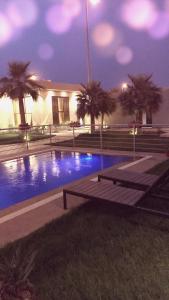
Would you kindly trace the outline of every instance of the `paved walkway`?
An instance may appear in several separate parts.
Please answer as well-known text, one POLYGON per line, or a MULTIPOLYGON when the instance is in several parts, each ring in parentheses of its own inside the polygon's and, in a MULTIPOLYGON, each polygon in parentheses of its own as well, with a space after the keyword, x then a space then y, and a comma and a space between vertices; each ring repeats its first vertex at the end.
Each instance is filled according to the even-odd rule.
MULTIPOLYGON (((28 203, 24 201, 15 207, 14 206, 8 209, 5 212, 1 211, 0 216, 0 246, 2 246, 9 242, 10 242, 25 236, 41 227, 45 224, 53 220, 62 216, 70 211, 70 209, 79 205, 87 200, 82 199, 78 199, 71 196, 69 198, 69 208, 67 211, 63 210, 63 206, 61 194, 61 189, 59 195, 55 194, 37 202, 32 202, 28 203)), ((144 158, 138 163, 134 162, 132 163, 125 163, 125 168, 129 168, 130 170, 134 170, 139 172, 143 172, 149 169, 155 165, 166 159, 165 155, 159 154, 148 154, 143 153, 138 156, 146 155, 146 158, 144 158)), ((0 153, 0 161, 7 159, 11 159, 25 155, 47 151, 52 151, 56 148, 48 146, 43 146, 35 142, 34 149, 27 151, 20 148, 20 151, 15 153, 8 148, 8 152, 0 153)), ((84 152, 100 152, 100 150, 85 148, 87 149, 83 149, 84 152)), ((112 151, 108 150, 103 152, 104 153, 117 155, 117 151, 112 151)), ((122 154, 125 155, 129 155, 129 153, 127 152, 118 151, 118 155, 122 154)), ((56 149, 69 150, 70 152, 70 148, 64 148, 58 147, 56 149)), ((81 151, 82 153, 82 149, 75 148, 71 150, 81 151)), ((123 169, 124 164, 117 166, 123 169)), ((92 179, 93 175, 89 177, 92 179)))

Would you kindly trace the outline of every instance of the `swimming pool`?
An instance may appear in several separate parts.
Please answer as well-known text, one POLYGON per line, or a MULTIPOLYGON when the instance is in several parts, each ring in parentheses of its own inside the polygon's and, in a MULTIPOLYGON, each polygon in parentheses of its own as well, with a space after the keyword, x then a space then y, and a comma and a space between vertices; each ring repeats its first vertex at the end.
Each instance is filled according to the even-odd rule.
POLYGON ((122 162, 128 161, 131 157, 121 156, 116 156, 93 154, 88 153, 52 151, 37 155, 33 155, 14 160, 12 160, 0 163, 0 209, 6 208, 12 205, 62 186, 101 170, 122 162))

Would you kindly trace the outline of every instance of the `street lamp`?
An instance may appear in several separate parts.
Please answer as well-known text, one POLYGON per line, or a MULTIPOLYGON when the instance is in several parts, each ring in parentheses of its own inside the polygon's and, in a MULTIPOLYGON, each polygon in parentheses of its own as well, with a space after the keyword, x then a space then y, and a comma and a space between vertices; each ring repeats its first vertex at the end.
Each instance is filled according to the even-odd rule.
POLYGON ((128 87, 128 85, 125 81, 124 84, 123 82, 121 86, 122 90, 122 91, 126 91, 128 87))
POLYGON ((91 59, 90 46, 89 29, 89 24, 88 20, 89 14, 89 4, 92 4, 90 5, 95 6, 99 4, 101 0, 85 0, 85 36, 86 52, 87 68, 87 81, 89 84, 92 78, 92 72, 91 59))

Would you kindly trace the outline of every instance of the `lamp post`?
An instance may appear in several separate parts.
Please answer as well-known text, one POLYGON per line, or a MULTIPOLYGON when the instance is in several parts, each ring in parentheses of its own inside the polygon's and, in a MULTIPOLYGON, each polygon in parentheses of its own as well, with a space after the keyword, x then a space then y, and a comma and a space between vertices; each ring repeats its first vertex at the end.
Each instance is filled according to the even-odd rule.
POLYGON ((128 86, 129 85, 125 82, 123 82, 121 86, 121 88, 123 92, 127 90, 128 86))
POLYGON ((85 39, 86 51, 86 55, 87 71, 87 83, 89 84, 91 80, 92 76, 91 60, 90 49, 89 31, 88 14, 89 16, 89 0, 85 0, 85 39))
POLYGON ((85 0, 85 32, 85 36, 86 54, 87 72, 87 83, 91 83, 90 82, 92 78, 92 70, 91 59, 90 46, 89 29, 89 21, 88 23, 89 15, 89 4, 92 4, 90 5, 95 6, 99 4, 101 0, 85 0))

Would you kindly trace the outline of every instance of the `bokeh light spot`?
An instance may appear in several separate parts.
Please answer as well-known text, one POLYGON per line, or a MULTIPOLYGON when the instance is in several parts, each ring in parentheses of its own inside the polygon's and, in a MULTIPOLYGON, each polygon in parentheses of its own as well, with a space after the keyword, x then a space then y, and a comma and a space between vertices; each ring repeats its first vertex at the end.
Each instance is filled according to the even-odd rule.
POLYGON ((64 10, 67 11, 68 15, 69 13, 71 17, 76 17, 80 14, 81 10, 82 9, 80 0, 64 0, 63 5, 64 10))
POLYGON ((148 28, 153 25, 157 17, 157 9, 154 2, 151 0, 128 0, 123 4, 121 13, 122 17, 122 19, 128 26, 137 30, 140 30, 148 28))
POLYGON ((155 39, 160 39, 164 38, 169 35, 169 13, 164 12, 160 12, 156 21, 153 25, 149 30, 149 34, 155 39))
POLYGON ((127 46, 123 46, 121 47, 116 51, 115 55, 117 62, 123 65, 129 64, 132 60, 133 58, 133 54, 132 50, 128 47, 127 46))
POLYGON ((50 60, 54 55, 54 51, 53 47, 49 44, 48 43, 44 43, 40 45, 38 49, 38 53, 40 58, 43 60, 50 60))
POLYGON ((94 6, 98 5, 99 3, 100 5, 101 0, 89 0, 89 3, 94 6))
POLYGON ((111 44, 115 36, 115 29, 108 23, 100 23, 100 24, 96 26, 93 30, 92 34, 92 38, 95 45, 99 47, 106 47, 111 44))
POLYGON ((168 13, 169 11, 169 0, 165 0, 165 4, 164 7, 165 5, 165 9, 168 13))
POLYGON ((33 0, 11 0, 7 5, 7 7, 6 12, 9 19, 12 24, 17 27, 25 27, 33 25, 36 21, 38 16, 38 10, 37 6, 33 0))
POLYGON ((7 18, 1 13, 0 14, 0 47, 3 46, 8 42, 9 42, 12 36, 12 29, 10 24, 7 18))
POLYGON ((47 12, 46 17, 46 23, 49 29, 50 30, 55 33, 60 34, 67 32, 70 28, 72 24, 72 16, 68 12, 63 5, 52 5, 47 12))

